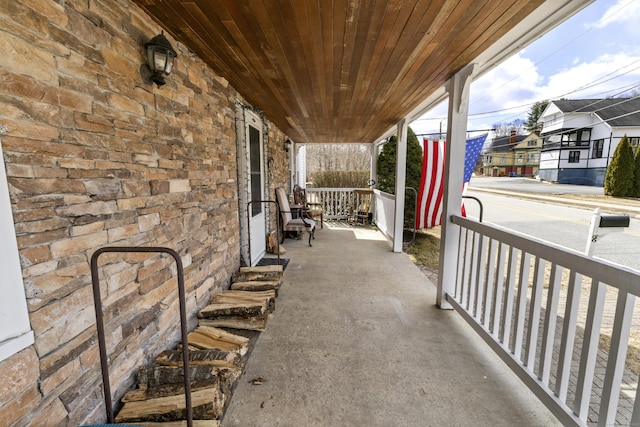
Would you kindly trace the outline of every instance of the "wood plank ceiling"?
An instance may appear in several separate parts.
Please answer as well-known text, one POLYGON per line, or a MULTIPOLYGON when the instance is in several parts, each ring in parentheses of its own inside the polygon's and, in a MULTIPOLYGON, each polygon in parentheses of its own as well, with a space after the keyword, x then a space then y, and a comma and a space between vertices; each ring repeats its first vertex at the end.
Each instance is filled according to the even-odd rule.
POLYGON ((133 0, 169 33, 193 51, 222 76, 251 104, 262 109, 267 117, 297 143, 335 143, 372 142, 448 81, 452 75, 469 63, 540 5, 544 0, 149 0, 133 0))

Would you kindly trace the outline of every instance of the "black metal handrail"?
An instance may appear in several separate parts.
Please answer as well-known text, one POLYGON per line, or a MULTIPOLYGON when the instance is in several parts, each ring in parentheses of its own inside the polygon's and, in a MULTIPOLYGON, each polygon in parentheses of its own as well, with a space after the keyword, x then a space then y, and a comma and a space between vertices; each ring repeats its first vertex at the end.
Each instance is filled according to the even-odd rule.
POLYGON ((482 222, 483 218, 483 205, 480 199, 474 196, 471 196, 463 195, 462 198, 472 199, 476 201, 479 205, 479 222, 482 222))
POLYGON ((181 258, 177 252, 171 249, 162 247, 105 247, 97 250, 91 257, 91 270, 95 311, 96 311, 96 325, 97 329, 103 385, 105 405, 107 413, 108 423, 114 423, 114 414, 110 386, 109 373, 101 298, 99 282, 98 265, 98 257, 104 253, 166 253, 173 257, 177 265, 178 293, 179 298, 181 329, 183 366, 187 423, 187 427, 193 427, 193 415, 190 382, 187 328, 185 293, 183 266, 181 258))
POLYGON ((403 240, 403 245, 407 245, 407 246, 411 245, 415 242, 416 238, 417 229, 416 228, 416 224, 418 216, 418 211, 419 209, 417 201, 418 197, 418 193, 416 189, 412 187, 405 187, 405 194, 407 190, 412 191, 414 194, 414 211, 413 230, 413 234, 412 239, 408 242, 404 242, 403 240))

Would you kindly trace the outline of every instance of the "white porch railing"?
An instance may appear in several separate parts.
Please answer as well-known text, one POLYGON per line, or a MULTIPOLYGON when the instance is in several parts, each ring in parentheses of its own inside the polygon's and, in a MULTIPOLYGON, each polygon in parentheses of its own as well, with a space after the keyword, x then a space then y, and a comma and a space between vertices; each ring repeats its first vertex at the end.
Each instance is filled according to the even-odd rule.
POLYGON ((640 342, 640 320, 633 316, 635 299, 640 293, 640 272, 615 265, 603 260, 590 258, 578 252, 455 215, 452 220, 460 229, 455 295, 446 295, 452 305, 559 419, 564 425, 583 425, 594 423, 601 425, 640 425, 640 402, 636 393, 638 376, 625 368, 629 343, 640 342))
MULTIPOLYGON (((346 220, 354 208, 362 203, 361 195, 354 193, 355 188, 306 188, 307 194, 315 193, 315 200, 320 200, 324 211, 324 218, 329 219, 346 220)), ((395 196, 378 190, 374 190, 373 199, 371 203, 371 209, 373 216, 373 221, 380 230, 389 240, 393 239, 394 229, 393 225, 394 217, 394 212, 395 196)))
POLYGON ((356 207, 361 205, 362 201, 362 196, 353 192, 358 188, 306 188, 307 194, 316 194, 317 200, 321 201, 325 219, 343 220, 347 220, 349 216, 356 207))
POLYGON ((389 241, 393 241, 394 235, 394 219, 395 195, 383 192, 379 190, 374 190, 374 222, 378 228, 386 237, 389 241))

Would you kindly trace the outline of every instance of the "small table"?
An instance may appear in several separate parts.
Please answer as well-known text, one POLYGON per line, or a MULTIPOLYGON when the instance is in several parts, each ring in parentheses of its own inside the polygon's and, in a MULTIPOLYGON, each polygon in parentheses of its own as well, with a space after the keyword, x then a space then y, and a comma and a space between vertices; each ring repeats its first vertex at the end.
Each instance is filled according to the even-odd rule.
POLYGON ((293 219, 300 218, 305 218, 307 217, 305 213, 308 209, 309 208, 302 204, 291 204, 290 206, 292 217, 293 219))

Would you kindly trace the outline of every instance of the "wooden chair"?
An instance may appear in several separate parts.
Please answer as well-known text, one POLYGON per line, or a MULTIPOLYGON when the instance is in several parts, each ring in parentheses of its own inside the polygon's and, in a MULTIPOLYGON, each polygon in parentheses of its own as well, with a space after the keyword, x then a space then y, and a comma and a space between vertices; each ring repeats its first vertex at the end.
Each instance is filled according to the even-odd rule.
POLYGON ((312 246, 311 239, 315 239, 314 233, 316 225, 314 220, 305 218, 303 212, 303 205, 299 209, 297 218, 293 218, 292 211, 286 193, 283 188, 278 188, 276 191, 276 199, 281 217, 281 237, 280 243, 284 242, 284 236, 287 231, 300 232, 305 231, 309 233, 309 246, 312 246))
POLYGON ((322 201, 318 193, 312 192, 307 195, 305 189, 305 197, 307 208, 307 213, 311 219, 316 219, 314 218, 320 217, 320 221, 321 229, 323 228, 323 206, 322 201))
POLYGON ((373 192, 372 190, 363 190, 355 189, 354 192, 354 204, 351 208, 351 211, 348 217, 348 222, 351 223, 355 222, 357 223, 368 224, 373 192))

